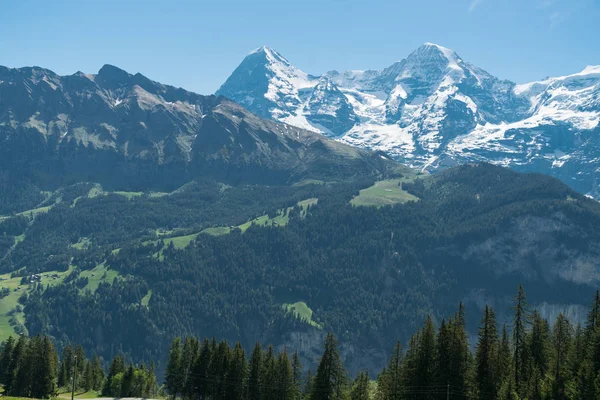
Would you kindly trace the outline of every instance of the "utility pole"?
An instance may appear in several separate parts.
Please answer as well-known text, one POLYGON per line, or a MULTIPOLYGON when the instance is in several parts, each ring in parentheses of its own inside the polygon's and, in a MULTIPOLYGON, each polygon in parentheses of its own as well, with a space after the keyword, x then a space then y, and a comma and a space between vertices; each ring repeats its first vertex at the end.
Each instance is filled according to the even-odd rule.
POLYGON ((447 384, 447 395, 446 399, 449 400, 450 400, 450 386, 451 385, 447 384))
POLYGON ((76 366, 77 362, 77 356, 75 353, 74 357, 73 366, 72 388, 72 395, 71 400, 74 400, 75 385, 76 379, 77 370, 76 366))

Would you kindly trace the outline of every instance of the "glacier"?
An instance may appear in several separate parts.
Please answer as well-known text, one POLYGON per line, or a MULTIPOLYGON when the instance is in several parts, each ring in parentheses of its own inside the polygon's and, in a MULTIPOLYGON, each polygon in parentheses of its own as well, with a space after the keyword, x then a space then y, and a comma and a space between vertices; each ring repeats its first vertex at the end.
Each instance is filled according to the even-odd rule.
POLYGON ((249 54, 216 93, 229 98, 261 116, 320 133, 345 143, 382 152, 412 167, 431 172, 461 163, 486 161, 526 172, 537 172, 556 176, 579 191, 600 198, 600 66, 589 66, 575 74, 522 84, 500 79, 461 58, 454 50, 432 43, 426 43, 404 58, 381 70, 330 71, 320 75, 311 75, 294 66, 283 56, 265 45, 249 54))

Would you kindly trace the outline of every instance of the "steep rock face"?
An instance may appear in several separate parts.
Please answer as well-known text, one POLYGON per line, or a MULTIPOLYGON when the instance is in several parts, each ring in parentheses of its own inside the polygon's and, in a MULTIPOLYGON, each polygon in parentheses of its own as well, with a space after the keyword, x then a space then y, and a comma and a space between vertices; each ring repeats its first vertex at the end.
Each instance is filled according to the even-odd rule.
MULTIPOLYGON (((100 182, 110 187, 172 187, 200 177, 208 177, 232 183, 286 183, 309 177, 328 179, 370 175, 379 176, 389 168, 396 168, 396 164, 374 153, 350 147, 305 130, 260 118, 223 97, 203 96, 152 81, 140 74, 133 75, 107 64, 95 75, 80 73, 62 77, 48 70, 36 67, 16 69, 0 67, 0 167, 13 175, 12 179, 24 179, 43 185, 57 186, 82 180, 100 182)), ((311 100, 315 109, 322 107, 323 123, 333 123, 326 119, 326 108, 318 105, 319 101, 337 94, 325 84, 320 97, 316 96, 311 100)), ((291 102, 290 97, 280 101, 291 102)))
POLYGON ((554 175, 581 192, 598 196, 597 172, 600 160, 597 140, 600 120, 600 67, 587 67, 580 73, 521 85, 498 79, 480 68, 465 61, 453 50, 427 42, 404 59, 382 70, 328 72, 320 77, 313 77, 295 68, 285 59, 284 67, 272 67, 273 62, 265 62, 261 67, 271 72, 262 75, 269 83, 260 88, 244 76, 249 75, 245 66, 254 53, 245 60, 218 92, 240 103, 252 111, 264 111, 259 100, 244 104, 244 94, 251 91, 254 99, 276 98, 292 93, 293 101, 281 101, 261 115, 325 134, 352 145, 386 152, 395 158, 414 167, 432 171, 465 162, 486 161, 524 171, 540 172, 554 175), (303 94, 319 92, 324 85, 324 77, 333 89, 334 96, 322 96, 318 107, 312 107, 303 94), (331 110, 324 120, 322 110, 331 110))
POLYGON ((307 74, 290 64, 288 60, 269 47, 262 47, 250 53, 217 92, 217 94, 230 98, 260 116, 274 119, 316 132, 325 132, 332 136, 340 135, 352 127, 357 119, 348 101, 333 81, 323 77, 315 77, 307 74))

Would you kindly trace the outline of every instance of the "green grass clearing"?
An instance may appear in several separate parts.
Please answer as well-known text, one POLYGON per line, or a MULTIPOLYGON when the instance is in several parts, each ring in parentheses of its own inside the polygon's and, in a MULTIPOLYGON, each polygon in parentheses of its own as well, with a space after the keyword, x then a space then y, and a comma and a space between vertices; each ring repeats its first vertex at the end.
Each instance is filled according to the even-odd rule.
POLYGON ((151 299, 152 294, 152 290, 150 289, 146 295, 142 298, 141 302, 142 306, 148 307, 150 299, 151 299))
POLYGON ((91 243, 90 239, 88 238, 82 238, 76 243, 71 245, 71 247, 72 247, 79 250, 84 250, 90 247, 91 243))
POLYGON ((90 198, 94 198, 99 196, 103 194, 104 193, 101 185, 97 184, 92 187, 88 193, 87 197, 90 198))
MULTIPOLYGON (((270 218, 266 215, 261 216, 235 227, 244 232, 252 225, 263 226, 285 226, 289 221, 289 214, 294 207, 287 207, 289 208, 279 210, 274 218, 270 218)), ((302 200, 296 204, 301 207, 300 214, 301 218, 305 218, 309 207, 318 203, 318 198, 309 198, 311 199, 302 200)), ((227 227, 212 227, 204 230, 201 233, 217 236, 228 234, 231 232, 231 228, 227 227)))
POLYGON ((23 216, 35 218, 38 214, 46 213, 54 206, 52 205, 48 206, 46 206, 21 212, 16 215, 20 216, 23 216))
POLYGON ((130 200, 136 197, 139 197, 143 195, 143 192, 132 192, 120 191, 116 191, 111 193, 123 196, 130 200))
POLYGON ((306 179, 295 183, 291 186, 297 186, 312 185, 310 184, 317 185, 323 185, 329 183, 324 181, 316 179, 306 179))
POLYGON ((88 278, 88 284, 81 290, 88 290, 94 293, 97 289, 101 282, 105 282, 112 283, 115 278, 120 276, 118 272, 107 267, 104 262, 94 268, 90 270, 82 271, 79 277, 88 278))
POLYGON ((308 324, 318 329, 322 329, 322 326, 312 319, 313 313, 312 309, 304 302, 298 302, 291 304, 283 304, 283 309, 288 313, 292 313, 295 317, 308 324))
POLYGON ((419 200, 417 197, 403 190, 400 183, 413 181, 413 178, 400 178, 402 179, 397 179, 378 181, 371 187, 361 190, 358 196, 356 196, 349 202, 355 206, 373 206, 378 207, 395 204, 401 204, 406 202, 419 200))
POLYGON ((227 227, 212 227, 204 230, 200 233, 208 234, 214 236, 219 236, 229 234, 231 230, 231 228, 227 227))
MULTIPOLYGON (((289 208, 279 210, 276 216, 270 219, 268 215, 263 215, 240 225, 233 227, 223 227, 225 226, 207 228, 198 233, 161 239, 167 248, 172 242, 175 249, 181 249, 186 247, 201 234, 206 234, 214 236, 219 236, 229 234, 231 230, 237 228, 243 233, 252 225, 263 226, 285 226, 289 221, 289 214, 294 207, 287 207, 289 208)), ((300 215, 302 219, 305 217, 309 207, 318 203, 318 198, 310 198, 301 201, 296 204, 301 207, 300 215)), ((154 255, 157 258, 162 261, 164 259, 162 250, 154 255)), ((158 243, 158 239, 153 241, 147 241, 142 244, 146 245, 158 243)))
MULTIPOLYGON (((30 284, 21 285, 21 277, 10 278, 10 273, 0 276, 0 287, 8 287, 12 292, 7 296, 0 300, 0 342, 7 339, 10 336, 16 336, 18 332, 14 329, 24 330, 25 315, 21 312, 16 312, 19 297, 24 293, 28 292, 30 288, 30 284), (16 323, 10 324, 11 318, 13 318, 16 323)), ((44 287, 48 285, 53 286, 62 283, 67 275, 72 271, 72 267, 68 270, 63 272, 49 272, 41 273, 41 283, 44 287)))
MULTIPOLYGON (((0 287, 5 287, 11 290, 10 294, 0 300, 0 342, 4 341, 10 336, 17 336, 19 331, 26 331, 24 326, 25 320, 25 313, 16 311, 18 304, 18 300, 24 293, 28 293, 31 288, 31 284, 27 284, 21 285, 21 277, 11 278, 9 273, 0 276, 0 287)), ((93 269, 81 272, 80 277, 88 277, 88 285, 81 290, 87 289, 93 292, 98 288, 100 282, 107 282, 112 283, 114 278, 120 276, 117 271, 108 269, 103 263, 93 269)), ((67 276, 73 271, 74 267, 72 266, 66 271, 59 272, 53 271, 40 273, 41 277, 40 282, 42 287, 53 286, 62 284, 67 276)))

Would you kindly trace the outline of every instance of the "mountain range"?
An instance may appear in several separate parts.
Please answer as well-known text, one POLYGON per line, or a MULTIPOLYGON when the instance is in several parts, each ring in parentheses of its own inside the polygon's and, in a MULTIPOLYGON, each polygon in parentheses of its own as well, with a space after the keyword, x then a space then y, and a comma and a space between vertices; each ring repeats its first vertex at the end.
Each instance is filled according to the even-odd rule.
POLYGON ((377 154, 334 141, 309 131, 258 117, 224 97, 204 96, 155 82, 139 74, 130 74, 114 66, 106 65, 96 74, 77 73, 67 76, 60 76, 49 70, 36 67, 14 69, 0 66, 0 186, 5 192, 19 190, 28 182, 46 190, 54 190, 62 185, 83 181, 97 182, 112 188, 172 190, 198 177, 214 179, 231 184, 244 183, 285 184, 308 179, 380 176, 389 168, 398 168, 397 164, 377 154))
POLYGON ((582 193, 598 197, 597 171, 600 166, 600 66, 589 66, 575 74, 522 84, 496 78, 481 68, 464 60, 453 50, 427 42, 405 58, 381 70, 329 72, 317 76, 308 74, 293 65, 279 53, 268 47, 262 47, 250 53, 235 70, 217 92, 240 104, 258 115, 323 134, 354 146, 381 151, 412 167, 430 171, 475 161, 485 161, 527 172, 539 172, 555 176, 582 193))
MULTIPOLYGON (((561 311, 574 321, 583 320, 591 293, 600 283, 600 205, 550 176, 520 173, 486 163, 470 163, 431 174, 408 168, 384 153, 348 145, 346 136, 333 131, 363 127, 364 116, 340 85, 345 80, 386 90, 392 85, 382 72, 342 73, 318 78, 303 74, 269 49, 260 49, 248 58, 258 66, 265 56, 294 75, 290 82, 257 73, 255 90, 246 94, 262 105, 258 115, 222 96, 202 96, 106 65, 97 73, 60 76, 45 68, 0 68, 0 287, 0 319, 0 340, 19 333, 51 335, 59 347, 71 342, 81 343, 89 354, 99 354, 106 360, 122 352, 134 361, 156 359, 162 371, 172 337, 191 334, 240 341, 247 349, 259 340, 284 348, 299 348, 304 365, 313 365, 321 353, 325 333, 332 330, 339 338, 342 355, 350 371, 379 368, 398 338, 404 343, 429 313, 438 322, 463 302, 471 321, 477 321, 484 303, 493 305, 504 323, 516 285, 525 283, 530 304, 551 320, 561 311), (282 111, 277 119, 305 118, 308 130, 273 120, 274 109, 282 111), (312 109, 314 116, 284 114, 283 106, 312 109), (328 130, 332 138, 315 131, 314 125, 328 130), (269 89, 275 80, 286 92, 269 89)), ((385 73, 391 76, 404 69, 414 74, 399 85, 408 91, 373 124, 395 127, 394 118, 407 118, 413 99, 439 89, 439 81, 427 89, 418 86, 434 72, 420 73, 406 61, 385 73)), ((477 91, 477 116, 501 123, 513 114, 500 114, 499 107, 521 102, 511 85, 487 78, 491 86, 507 87, 504 97, 477 91)), ((448 95, 443 110, 462 111, 465 88, 448 95)), ((474 80, 485 78, 482 72, 457 60, 456 65, 474 80)), ((424 149, 445 136, 438 133, 416 143, 424 149)), ((446 81, 463 76, 453 68, 446 81)), ((433 122, 431 113, 421 117, 433 122)))

